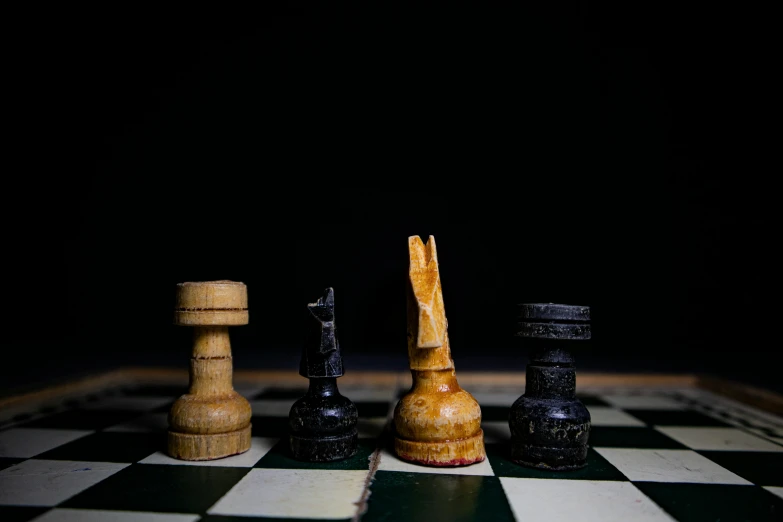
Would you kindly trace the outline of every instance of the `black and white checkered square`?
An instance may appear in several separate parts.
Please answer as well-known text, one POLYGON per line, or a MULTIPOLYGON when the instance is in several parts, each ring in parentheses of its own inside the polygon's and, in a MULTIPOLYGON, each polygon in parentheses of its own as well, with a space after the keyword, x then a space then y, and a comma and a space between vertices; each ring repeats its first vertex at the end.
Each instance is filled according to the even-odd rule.
POLYGON ((335 463, 315 464, 293 460, 287 445, 287 416, 291 405, 306 389, 257 385, 244 388, 253 410, 252 449, 241 455, 205 462, 173 460, 164 453, 168 409, 184 387, 163 385, 127 387, 80 401, 7 417, 0 435, 0 520, 84 521, 103 520, 165 522, 249 520, 420 520, 623 520, 780 520, 783 507, 783 446, 778 441, 783 419, 699 389, 582 389, 579 394, 593 416, 587 468, 559 473, 521 467, 509 459, 508 411, 520 391, 488 386, 474 393, 482 407, 487 459, 470 467, 427 468, 399 460, 388 447, 389 422, 398 396, 406 390, 391 386, 341 388, 341 392, 356 403, 360 413, 360 449, 355 457, 335 463))

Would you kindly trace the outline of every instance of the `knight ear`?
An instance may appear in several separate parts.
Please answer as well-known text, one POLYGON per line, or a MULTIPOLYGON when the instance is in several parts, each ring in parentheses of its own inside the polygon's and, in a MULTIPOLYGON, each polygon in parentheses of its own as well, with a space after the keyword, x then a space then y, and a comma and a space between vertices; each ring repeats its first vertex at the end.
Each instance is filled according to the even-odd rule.
POLYGON ((437 265, 438 260, 435 239, 433 235, 430 235, 427 242, 425 246, 425 253, 428 264, 434 260, 437 265))
POLYGON ((409 247, 410 271, 413 272, 428 270, 434 263, 434 268, 437 269, 438 260, 435 240, 434 236, 430 235, 426 244, 424 244, 419 236, 410 236, 408 241, 409 247))
POLYGON ((321 299, 319 299, 319 304, 330 308, 334 307, 334 292, 332 287, 330 287, 325 289, 324 293, 321 299))
POLYGON ((425 269, 427 265, 427 258, 425 246, 419 236, 410 236, 408 239, 410 267, 410 271, 420 271, 425 269))

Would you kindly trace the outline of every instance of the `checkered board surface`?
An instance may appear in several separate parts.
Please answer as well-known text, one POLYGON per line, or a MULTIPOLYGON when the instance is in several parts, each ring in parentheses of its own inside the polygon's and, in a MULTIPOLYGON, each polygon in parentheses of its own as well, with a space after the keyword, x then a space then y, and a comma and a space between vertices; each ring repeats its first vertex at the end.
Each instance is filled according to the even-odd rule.
POLYGON ((168 408, 184 390, 180 386, 133 384, 121 385, 36 411, 0 414, 0 521, 21 520, 58 521, 232 521, 262 520, 463 521, 484 520, 679 521, 783 520, 783 419, 697 388, 621 388, 580 389, 580 397, 593 415, 587 468, 577 471, 557 473, 524 468, 508 460, 509 429, 507 419, 510 404, 525 390, 489 386, 465 386, 481 403, 488 460, 467 467, 433 468, 402 462, 388 450, 388 427, 394 405, 403 392, 401 386, 357 387, 341 386, 341 392, 357 404, 360 415, 360 448, 357 456, 341 462, 318 464, 300 463, 289 456, 286 443, 287 415, 291 405, 306 390, 259 385, 236 389, 250 400, 254 412, 252 449, 241 455, 204 463, 173 460, 163 453, 168 408))

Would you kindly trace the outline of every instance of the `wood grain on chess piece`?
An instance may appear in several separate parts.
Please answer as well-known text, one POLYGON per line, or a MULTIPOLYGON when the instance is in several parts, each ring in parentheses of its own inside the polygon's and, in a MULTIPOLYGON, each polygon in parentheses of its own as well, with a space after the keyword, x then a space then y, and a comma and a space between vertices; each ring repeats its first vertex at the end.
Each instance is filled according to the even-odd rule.
POLYGON ((234 390, 232 382, 233 366, 228 326, 248 324, 247 289, 242 282, 222 281, 180 283, 177 287, 177 297, 174 324, 194 327, 194 338, 190 369, 190 390, 174 403, 169 414, 168 455, 183 460, 211 460, 245 452, 250 448, 251 424, 251 409, 248 401, 234 390))
POLYGON ((419 236, 411 236, 409 241, 408 334, 408 351, 413 383, 411 391, 400 400, 394 411, 395 449, 398 456, 404 460, 432 466, 451 466, 466 465, 482 461, 485 457, 480 407, 476 400, 459 386, 451 357, 435 241, 432 235, 425 246, 419 236))

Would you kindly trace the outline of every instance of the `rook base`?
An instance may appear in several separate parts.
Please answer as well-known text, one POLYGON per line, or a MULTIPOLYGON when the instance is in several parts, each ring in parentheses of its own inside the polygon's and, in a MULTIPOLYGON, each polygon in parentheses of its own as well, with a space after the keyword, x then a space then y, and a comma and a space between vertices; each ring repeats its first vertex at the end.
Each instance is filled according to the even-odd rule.
POLYGON ((354 430, 351 434, 340 436, 316 438, 309 438, 296 435, 290 435, 290 448, 294 457, 299 460, 314 462, 327 462, 341 460, 349 458, 356 454, 358 449, 358 431, 354 430))
POLYGON ((565 471, 581 469, 586 466, 587 446, 567 448, 546 447, 515 443, 512 439, 511 450, 511 460, 518 464, 533 468, 557 471, 565 471))
POLYGON ((251 441, 251 424, 246 427, 232 432, 213 434, 191 434, 172 431, 168 431, 168 454, 175 458, 195 461, 217 459, 243 453, 250 449, 251 441))
POLYGON ((402 439, 395 437, 394 444, 395 452, 401 459, 419 464, 441 467, 454 466, 463 466, 483 461, 486 457, 483 439, 483 431, 479 430, 478 434, 468 438, 453 441, 433 442, 419 442, 402 439))

